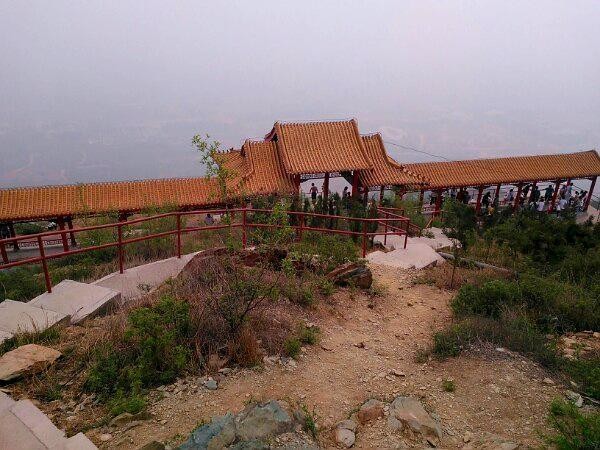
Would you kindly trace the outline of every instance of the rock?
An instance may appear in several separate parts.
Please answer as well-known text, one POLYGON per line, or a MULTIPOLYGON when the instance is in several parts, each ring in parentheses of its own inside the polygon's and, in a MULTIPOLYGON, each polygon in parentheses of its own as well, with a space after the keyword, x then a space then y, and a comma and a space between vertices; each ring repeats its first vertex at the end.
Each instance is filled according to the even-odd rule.
POLYGON ((336 427, 346 429, 355 432, 357 427, 356 421, 349 419, 342 421, 337 424, 336 427))
POLYGON ((59 351, 46 347, 35 344, 26 344, 6 353, 0 357, 0 381, 9 381, 25 375, 36 373, 43 370, 56 361, 62 355, 59 351))
POLYGON ((99 440, 102 442, 106 442, 112 439, 113 437, 111 434, 107 433, 103 434, 102 433, 99 437, 99 440))
POLYGON ((407 397, 399 396, 390 404, 390 414, 404 424, 410 427, 413 431, 424 435, 438 438, 442 437, 441 427, 438 421, 433 419, 426 411, 418 400, 412 397, 407 397))
POLYGON ((384 416, 384 405, 381 401, 374 399, 370 399, 361 406, 359 410, 357 415, 358 419, 361 424, 365 424, 370 421, 375 420, 379 418, 384 416))
POLYGON ((400 422, 397 418, 392 415, 388 415, 387 422, 387 426, 390 430, 394 431, 398 431, 402 429, 403 427, 402 422, 400 422))
POLYGON ((548 378, 544 378, 543 381, 544 384, 550 385, 554 385, 555 383, 552 379, 548 378))
POLYGON ((262 439, 287 432, 293 429, 294 423, 290 415, 277 401, 272 400, 268 402, 249 406, 235 418, 235 426, 238 437, 244 440, 262 439))
POLYGON ((141 447, 137 450, 165 450, 166 448, 164 444, 160 442, 156 441, 152 441, 142 447, 141 447))
POLYGON ((249 441, 242 441, 232 446, 228 447, 229 450, 267 450, 270 448, 266 444, 260 441, 256 440, 249 441))
POLYGON ((203 386, 208 389, 211 390, 215 390, 218 388, 218 384, 216 380, 212 379, 208 379, 203 382, 203 386))
POLYGON ((392 369, 390 372, 390 374, 395 376, 398 377, 405 377, 405 373, 396 369, 392 369))
POLYGON ((565 393, 566 398, 573 403, 576 407, 581 408, 583 405, 583 399, 581 395, 575 392, 568 390, 565 393))
POLYGON ((373 279, 371 270, 363 264, 356 262, 352 262, 341 265, 327 274, 326 277, 336 284, 344 286, 350 284, 359 287, 363 289, 367 289, 371 287, 373 279))
POLYGON ((114 417, 109 423, 109 427, 119 427, 127 424, 131 422, 138 422, 134 426, 140 425, 141 421, 149 419, 151 417, 149 413, 143 411, 137 414, 133 414, 126 412, 122 413, 114 417))
POLYGON ((354 431, 344 428, 337 427, 335 431, 335 441, 346 448, 350 448, 354 445, 356 436, 354 431))
POLYGON ((473 440, 473 435, 470 431, 466 431, 463 437, 463 442, 466 443, 467 443, 473 440))
POLYGON ((234 417, 230 412, 223 416, 217 417, 213 417, 210 423, 203 425, 195 430, 191 435, 190 438, 179 447, 180 450, 202 450, 207 449, 214 450, 224 448, 234 443, 236 439, 236 433, 234 421, 234 417))

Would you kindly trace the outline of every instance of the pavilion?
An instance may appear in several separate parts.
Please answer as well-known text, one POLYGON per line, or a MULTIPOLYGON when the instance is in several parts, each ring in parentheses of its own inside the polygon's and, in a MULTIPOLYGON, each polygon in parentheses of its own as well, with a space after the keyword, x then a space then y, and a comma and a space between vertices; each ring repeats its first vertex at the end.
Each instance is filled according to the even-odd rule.
MULTIPOLYGON (((437 193, 437 209, 440 210, 442 193, 448 189, 473 187, 478 190, 476 209, 480 210, 482 191, 494 185, 498 196, 501 184, 513 184, 518 188, 517 200, 525 183, 553 182, 558 187, 561 182, 577 179, 590 179, 592 184, 589 192, 593 192, 597 177, 600 173, 600 157, 595 150, 565 154, 403 164, 392 159, 387 152, 380 134, 360 135, 356 120, 308 122, 277 122, 263 140, 246 140, 240 148, 217 154, 216 160, 230 175, 227 179, 227 198, 221 197, 217 180, 204 177, 176 179, 166 179, 3 189, 0 193, 0 222, 7 229, 10 237, 14 237, 14 223, 39 220, 54 220, 60 229, 72 228, 73 217, 113 213, 121 220, 126 220, 128 215, 151 208, 166 207, 183 210, 200 209, 239 201, 245 197, 274 194, 285 195, 298 195, 301 181, 323 177, 323 198, 328 199, 330 178, 343 177, 352 187, 352 197, 368 196, 369 190, 379 190, 381 199, 385 188, 396 188, 401 192, 420 191, 422 197, 426 189, 437 193)), ((66 251, 69 247, 69 242, 63 234, 61 243, 66 251)), ((550 209, 555 207, 557 188, 550 209)), ((71 246, 76 244, 71 234, 71 246)), ((589 195, 584 208, 589 205, 589 195)))

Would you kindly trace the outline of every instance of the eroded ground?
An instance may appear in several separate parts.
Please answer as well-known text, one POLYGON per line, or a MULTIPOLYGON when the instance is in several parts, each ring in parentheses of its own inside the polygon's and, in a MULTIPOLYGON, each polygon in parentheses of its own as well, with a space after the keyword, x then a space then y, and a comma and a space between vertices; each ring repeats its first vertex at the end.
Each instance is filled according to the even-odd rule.
MULTIPOLYGON (((419 397, 428 410, 439 415, 444 433, 442 448, 463 448, 465 435, 472 434, 471 442, 490 433, 525 446, 540 445, 538 431, 545 431, 546 412, 551 399, 561 394, 561 386, 542 382, 549 375, 536 364, 518 355, 486 348, 452 359, 419 363, 415 361, 416 352, 430 343, 433 333, 449 322, 451 314, 447 304, 453 294, 428 285, 413 284, 414 273, 381 266, 373 266, 375 282, 383 294, 373 297, 350 291, 342 291, 313 311, 307 312, 304 319, 317 324, 323 332, 318 346, 306 347, 295 365, 274 363, 255 369, 237 369, 220 378, 218 390, 210 391, 202 387, 202 379, 191 376, 150 396, 155 399, 150 408, 153 418, 125 431, 112 430, 102 427, 88 431, 87 435, 102 448, 137 448, 154 440, 175 444, 184 440, 199 423, 229 411, 238 412, 251 400, 281 399, 304 404, 315 413, 320 430, 318 438, 322 447, 334 447, 330 428, 347 417, 369 398, 391 400, 397 395, 409 395, 419 397), (441 382, 452 378, 456 388, 455 392, 445 392, 441 382), (111 433, 111 440, 102 443, 100 435, 111 433)), ((388 431, 385 420, 381 419, 370 425, 358 427, 355 448, 389 448, 422 444, 408 439, 399 432, 388 431)))

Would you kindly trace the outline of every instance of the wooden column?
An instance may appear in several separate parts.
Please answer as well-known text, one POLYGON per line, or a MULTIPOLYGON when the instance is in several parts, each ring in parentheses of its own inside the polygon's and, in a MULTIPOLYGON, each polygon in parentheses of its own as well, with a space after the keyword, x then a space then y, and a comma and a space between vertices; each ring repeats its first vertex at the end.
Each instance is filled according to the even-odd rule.
POLYGON ((479 186, 478 191, 478 193, 476 205, 476 214, 479 215, 480 213, 481 203, 484 186, 479 186))
POLYGON ((384 185, 381 185, 380 188, 379 203, 381 204, 384 198, 384 185))
POLYGON ((583 209, 584 213, 588 209, 593 192, 595 188, 597 177, 598 176, 594 176, 591 180, 591 185, 586 198, 583 209))
MULTIPOLYGON (((71 232, 70 234, 71 246, 74 247, 77 245, 75 237, 75 233, 71 232)), ((66 219, 68 229, 71 230, 73 230, 73 222, 71 217, 67 217, 67 221, 66 219)))
MULTIPOLYGON (((327 205, 327 202, 329 193, 329 183, 330 175, 327 171, 325 174, 324 180, 323 193, 323 199, 324 205, 327 205)), ((325 207, 327 211, 327 206, 325 207)))
POLYGON ((550 206, 548 208, 548 214, 552 213, 555 207, 555 204, 558 192, 560 188, 560 184, 561 180, 560 179, 556 181, 556 183, 551 202, 550 206))
POLYGON ((300 175, 294 175, 293 177, 294 185, 295 183, 296 195, 299 196, 300 196, 300 183, 301 179, 300 175))
MULTIPOLYGON (((69 251, 69 247, 67 238, 66 233, 61 233, 61 239, 63 247, 64 252, 65 252, 69 251)), ((65 229, 65 221, 63 217, 59 217, 56 219, 59 229, 59 230, 64 231, 65 229)))
POLYGON ((499 207, 500 203, 499 195, 500 195, 501 184, 499 184, 496 186, 494 202, 495 207, 499 207))
POLYGON ((358 170, 354 170, 353 172, 352 185, 352 197, 354 198, 358 198, 359 194, 359 174, 358 170))
POLYGON ((421 189, 419 195, 419 209, 421 210, 423 206, 424 196, 425 189, 421 189))
MULTIPOLYGON (((13 222, 9 222, 7 225, 9 230, 9 233, 10 237, 16 237, 16 235, 13 222)), ((18 241, 14 241, 13 244, 13 250, 16 251, 14 252, 19 251, 19 246, 18 241)))
POLYGON ((516 194, 513 204, 513 211, 517 209, 519 205, 521 195, 523 184, 521 181, 518 185, 517 193, 516 194))

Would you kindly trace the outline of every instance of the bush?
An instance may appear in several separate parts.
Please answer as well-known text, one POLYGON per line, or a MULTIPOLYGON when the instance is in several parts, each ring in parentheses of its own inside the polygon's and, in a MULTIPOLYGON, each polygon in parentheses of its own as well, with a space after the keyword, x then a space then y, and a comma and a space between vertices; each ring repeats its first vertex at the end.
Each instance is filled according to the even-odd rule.
POLYGON ((127 398, 139 394, 142 388, 171 382, 185 367, 189 358, 188 341, 190 330, 189 304, 175 300, 169 297, 163 297, 156 305, 136 309, 129 314, 127 327, 121 341, 105 345, 97 349, 95 362, 89 374, 86 384, 87 389, 97 393, 105 400, 112 396, 127 398))
POLYGON ((560 400, 554 400, 550 407, 549 424, 558 431, 554 435, 546 437, 546 441, 559 450, 568 450, 577 449, 588 450, 598 449, 600 446, 600 413, 596 412, 591 412, 586 415, 582 414, 574 405, 560 400))
POLYGON ((299 355, 301 348, 301 342, 296 336, 292 336, 285 340, 284 347, 284 351, 286 355, 295 359, 299 355))
POLYGON ((298 338, 301 343, 309 345, 314 345, 318 342, 320 333, 320 329, 315 326, 308 327, 308 326, 302 324, 299 328, 298 333, 298 338))
POLYGON ((358 256, 356 244, 349 238, 345 236, 313 233, 305 233, 302 240, 292 245, 292 252, 296 254, 296 258, 303 261, 310 261, 314 255, 318 255, 319 259, 320 273, 326 273, 347 262, 352 262, 357 260, 358 256))
POLYGON ((453 312, 459 316, 464 316, 473 314, 480 315, 487 317, 499 317, 503 308, 512 306, 517 302, 520 296, 518 287, 515 283, 501 280, 492 280, 478 287, 473 285, 466 285, 461 288, 455 298, 452 300, 451 305, 453 312))
POLYGON ((591 357, 570 360, 566 360, 563 369, 579 386, 582 392, 590 397, 600 400, 600 354, 597 353, 591 357))

